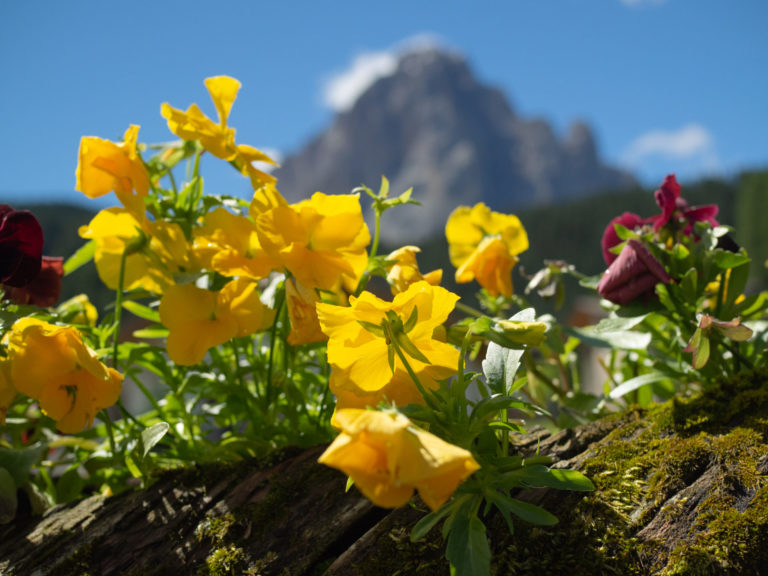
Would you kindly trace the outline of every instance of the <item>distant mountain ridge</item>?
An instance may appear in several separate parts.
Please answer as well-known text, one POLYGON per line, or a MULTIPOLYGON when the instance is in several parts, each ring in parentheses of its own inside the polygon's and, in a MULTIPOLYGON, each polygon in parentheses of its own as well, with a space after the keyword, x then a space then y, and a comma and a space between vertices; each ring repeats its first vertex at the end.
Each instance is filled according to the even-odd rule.
POLYGON ((606 165, 599 157, 590 127, 576 122, 562 141, 544 120, 526 120, 516 115, 501 90, 479 84, 463 56, 431 48, 406 53, 400 57, 396 71, 372 84, 348 111, 339 114, 328 129, 314 138, 299 152, 286 158, 276 174, 281 192, 294 201, 319 190, 328 193, 346 193, 362 182, 377 190, 382 173, 390 179, 394 194, 414 186, 414 197, 424 206, 397 210, 398 214, 385 220, 385 238, 410 241, 425 238, 442 228, 448 215, 456 206, 483 201, 496 210, 506 211, 572 198, 597 191, 632 187, 638 184, 632 174, 606 165))

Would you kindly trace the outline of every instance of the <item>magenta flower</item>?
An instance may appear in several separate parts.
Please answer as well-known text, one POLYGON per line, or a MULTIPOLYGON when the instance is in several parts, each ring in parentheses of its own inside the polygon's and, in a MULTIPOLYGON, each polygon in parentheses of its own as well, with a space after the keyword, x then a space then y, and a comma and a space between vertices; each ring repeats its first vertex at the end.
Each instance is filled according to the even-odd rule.
POLYGON ((597 286, 598 293, 604 298, 620 305, 626 305, 640 296, 653 294, 655 285, 659 282, 668 283, 671 279, 663 267, 643 244, 635 239, 630 239, 616 259, 611 264, 597 286))
POLYGON ((653 230, 657 232, 672 221, 674 224, 683 219, 686 223, 682 231, 684 235, 689 236, 693 226, 696 222, 703 221, 709 222, 713 227, 719 225, 715 217, 718 212, 718 206, 713 204, 695 207, 690 207, 686 200, 680 196, 681 187, 678 183, 674 174, 668 174, 661 187, 654 192, 655 199, 662 213, 648 218, 643 218, 634 213, 626 212, 612 220, 605 229, 601 243, 603 256, 606 264, 611 265, 618 257, 610 250, 622 242, 615 229, 616 224, 632 230, 647 224, 653 224, 653 230))
POLYGON ((610 250, 622 242, 617 233, 615 227, 616 223, 628 229, 632 230, 643 225, 647 221, 636 214, 628 212, 624 212, 623 214, 613 219, 606 228, 601 241, 603 256, 606 264, 611 265, 615 259, 619 256, 610 250))
POLYGON ((654 196, 663 213, 647 220, 652 223, 655 231, 665 226, 677 215, 676 220, 683 219, 688 222, 683 231, 684 235, 689 235, 695 222, 704 221, 709 222, 713 227, 719 225, 715 217, 718 212, 718 206, 713 204, 697 207, 689 207, 688 203, 680 195, 681 188, 674 174, 669 174, 665 179, 661 187, 654 192, 654 196))
POLYGON ((43 231, 37 220, 32 213, 26 210, 17 211, 5 204, 0 204, 0 283, 16 287, 25 285, 35 278, 41 267, 43 243, 43 231))

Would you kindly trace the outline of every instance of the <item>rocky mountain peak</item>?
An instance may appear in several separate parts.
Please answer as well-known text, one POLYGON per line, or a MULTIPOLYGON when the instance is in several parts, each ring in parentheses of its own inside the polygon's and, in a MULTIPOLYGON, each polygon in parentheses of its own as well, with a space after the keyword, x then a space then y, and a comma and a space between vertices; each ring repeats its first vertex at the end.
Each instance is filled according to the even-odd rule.
POLYGON ((520 119, 513 112, 505 95, 498 89, 479 83, 466 60, 459 54, 432 48, 406 52, 401 56, 394 72, 371 85, 349 110, 338 115, 328 129, 314 138, 299 152, 286 158, 277 174, 281 191, 290 199, 300 199, 318 190, 330 193, 346 193, 363 182, 376 189, 382 173, 390 179, 394 194, 413 186, 414 196, 423 206, 407 208, 385 215, 385 239, 412 242, 441 231, 448 214, 458 205, 483 201, 496 210, 509 211, 528 205, 549 202, 602 189, 619 188, 634 184, 633 176, 602 164, 589 125, 576 121, 567 136, 561 141, 545 121, 520 119))

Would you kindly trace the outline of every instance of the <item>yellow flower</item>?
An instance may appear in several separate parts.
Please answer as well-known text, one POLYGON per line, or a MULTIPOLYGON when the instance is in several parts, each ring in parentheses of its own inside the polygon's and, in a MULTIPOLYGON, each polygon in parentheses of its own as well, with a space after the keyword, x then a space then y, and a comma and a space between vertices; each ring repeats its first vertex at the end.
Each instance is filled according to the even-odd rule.
POLYGON ((518 260, 517 255, 528 249, 528 239, 526 231, 516 216, 492 212, 483 202, 472 207, 460 206, 450 215, 446 225, 446 236, 448 241, 451 261, 456 268, 456 282, 461 283, 470 282, 474 279, 493 296, 502 295, 510 297, 513 293, 511 271, 518 260))
POLYGON ((139 126, 131 125, 125 133, 123 144, 118 144, 97 137, 82 137, 80 145, 78 166, 76 172, 76 189, 90 198, 96 198, 114 191, 123 206, 138 217, 144 213, 144 198, 148 193, 150 182, 148 173, 136 150, 139 126))
POLYGON ((120 395, 122 375, 101 363, 93 350, 83 343, 80 333, 74 327, 53 325, 27 316, 17 321, 2 342, 8 345, 11 381, 16 390, 38 401, 43 412, 57 421, 57 428, 63 433, 75 433, 91 425, 97 412, 114 404, 120 395))
POLYGON ((131 212, 118 208, 109 208, 99 212, 87 226, 82 226, 79 230, 79 235, 84 238, 95 240, 96 246, 94 258, 99 276, 106 286, 113 290, 118 288, 122 253, 128 249, 125 268, 124 289, 129 290, 140 288, 156 293, 162 293, 164 289, 174 283, 174 275, 192 269, 187 253, 187 242, 183 232, 178 224, 163 221, 151 222, 143 218, 138 220, 131 212))
POLYGON ((254 167, 253 162, 258 161, 276 165, 270 157, 254 147, 235 144, 235 130, 227 125, 228 117, 241 85, 240 81, 227 76, 218 76, 205 79, 205 84, 216 108, 218 117, 218 124, 203 114, 196 104, 190 105, 186 112, 172 107, 167 103, 162 104, 161 114, 167 120, 170 131, 186 140, 199 140, 206 150, 217 157, 230 162, 244 175, 250 177, 253 187, 256 188, 265 183, 275 182, 274 177, 254 167))
POLYGON ((0 360, 0 425, 5 424, 5 416, 8 409, 16 394, 16 390, 13 386, 10 376, 10 363, 6 360, 0 360))
POLYGON ((168 356, 178 365, 193 365, 201 362, 210 348, 220 345, 234 337, 243 337, 268 328, 274 320, 275 312, 267 307, 260 301, 256 283, 246 278, 240 278, 228 283, 220 292, 213 292, 191 285, 173 285, 165 291, 160 302, 159 311, 162 323, 169 331, 167 342, 168 356))
POLYGON ((364 495, 379 507, 394 508, 407 504, 415 489, 432 511, 437 511, 452 495, 460 483, 480 467, 469 451, 448 443, 430 433, 416 427, 403 415, 393 412, 381 412, 355 409, 339 410, 336 416, 343 431, 320 457, 319 462, 340 470, 349 476, 364 495))
POLYGON ((336 385, 362 397, 373 393, 382 394, 386 387, 396 381, 408 385, 407 370, 399 357, 393 353, 392 345, 381 330, 370 330, 363 325, 379 327, 385 322, 392 324, 395 317, 405 337, 428 362, 410 356, 408 362, 424 387, 434 389, 439 388, 439 381, 453 375, 457 369, 459 353, 455 347, 434 338, 434 332, 447 318, 459 297, 441 287, 435 287, 423 281, 411 285, 406 291, 395 296, 393 302, 386 302, 365 291, 357 298, 351 297, 349 308, 322 303, 316 306, 322 330, 329 336, 327 351, 329 361, 337 376, 336 385))
POLYGON ((415 246, 404 246, 394 251, 387 256, 387 260, 395 262, 390 267, 387 276, 387 280, 390 285, 393 295, 397 294, 404 291, 413 283, 423 280, 432 285, 439 285, 442 280, 442 269, 432 271, 424 275, 421 274, 417 263, 416 254, 420 252, 419 248, 415 246))
POLYGON ((86 294, 79 294, 56 306, 56 310, 58 317, 68 323, 95 326, 98 319, 98 312, 96 308, 90 301, 86 294))
POLYGON ((257 192, 254 202, 261 200, 268 210, 256 214, 256 223, 262 246, 271 256, 281 261, 283 265, 303 285, 324 290, 334 290, 341 280, 349 291, 354 290, 367 266, 368 260, 366 248, 370 241, 370 234, 364 221, 358 195, 328 195, 317 192, 308 200, 289 205, 277 194, 267 201, 257 192))
POLYGON ((320 300, 315 289, 307 287, 289 277, 285 282, 285 296, 291 327, 291 331, 287 339, 288 343, 295 346, 317 342, 326 341, 327 337, 320 326, 315 306, 320 300))
POLYGON ((226 276, 245 276, 257 280, 267 276, 277 263, 265 253, 260 244, 255 225, 249 218, 233 214, 220 207, 205 215, 202 226, 195 229, 193 249, 202 266, 226 276))
POLYGON ((406 406, 410 404, 424 404, 424 400, 408 373, 403 370, 397 370, 390 381, 381 389, 371 392, 364 391, 355 386, 349 378, 348 371, 344 371, 334 368, 331 373, 329 384, 329 388, 336 398, 336 406, 331 418, 331 425, 338 430, 341 426, 336 417, 339 411, 350 408, 376 408, 383 402, 400 406, 406 406))

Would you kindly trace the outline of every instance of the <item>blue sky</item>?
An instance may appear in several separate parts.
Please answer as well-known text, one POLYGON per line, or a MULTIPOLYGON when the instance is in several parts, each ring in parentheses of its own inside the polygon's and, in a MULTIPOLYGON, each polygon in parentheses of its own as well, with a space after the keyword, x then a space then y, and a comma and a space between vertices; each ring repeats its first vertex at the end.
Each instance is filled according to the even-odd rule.
MULTIPOLYGON (((330 123, 335 109, 352 98, 372 69, 386 72, 394 55, 416 39, 431 38, 465 55, 480 81, 502 88, 519 115, 545 118, 562 134, 574 120, 585 120, 593 126, 601 153, 610 162, 631 168, 649 185, 659 182, 666 172, 677 172, 682 181, 706 175, 730 175, 743 168, 768 167, 768 33, 768 3, 763 0, 510 0, 504 2, 444 0, 439 3, 392 0, 378 3, 353 2, 161 1, 136 0, 132 2, 3 0, 0 4, 0 113, 2 117, 0 201, 49 199, 83 201, 73 189, 79 137, 87 134, 118 140, 130 123, 141 124, 141 141, 153 142, 173 139, 159 113, 162 101, 183 109, 195 101, 210 115, 214 114, 202 79, 217 74, 233 75, 244 83, 229 122, 238 129, 238 142, 289 154, 330 123)), ((206 186, 216 192, 248 196, 248 182, 226 166, 209 168, 206 186)))

